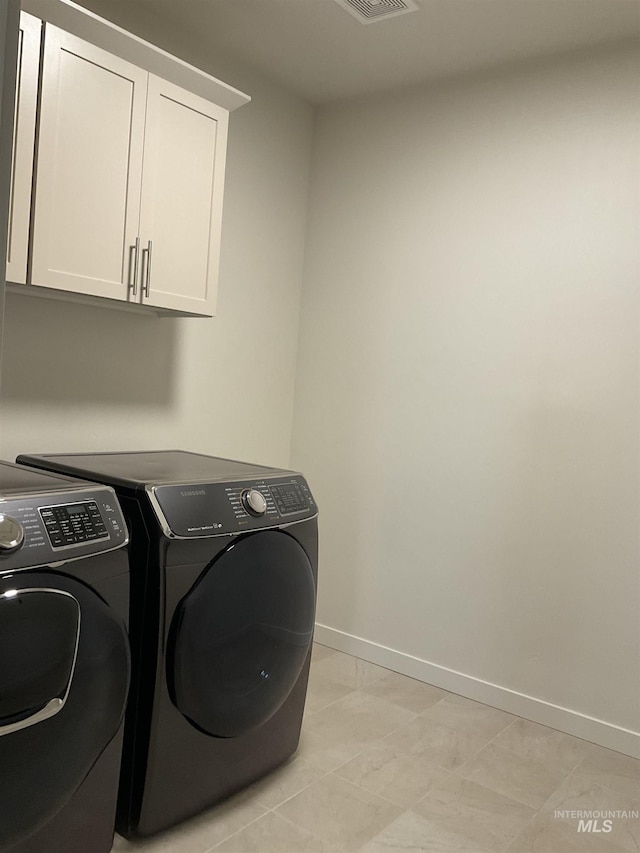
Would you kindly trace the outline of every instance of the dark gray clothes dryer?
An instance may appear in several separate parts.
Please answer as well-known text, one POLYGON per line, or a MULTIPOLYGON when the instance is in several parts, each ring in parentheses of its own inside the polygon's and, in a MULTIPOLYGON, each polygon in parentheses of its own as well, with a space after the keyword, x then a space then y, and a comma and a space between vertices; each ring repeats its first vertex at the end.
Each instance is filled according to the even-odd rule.
POLYGON ((130 659, 126 625, 129 595, 126 526, 113 489, 0 462, 0 851, 14 853, 107 853, 112 847, 121 756, 124 714, 130 677, 130 659))
POLYGON ((317 508, 305 479, 299 473, 181 451, 162 451, 81 455, 22 456, 19 461, 114 486, 130 528, 132 693, 127 716, 117 826, 124 835, 148 835, 170 826, 233 793, 284 762, 297 748, 303 715, 314 625, 317 571, 317 508))

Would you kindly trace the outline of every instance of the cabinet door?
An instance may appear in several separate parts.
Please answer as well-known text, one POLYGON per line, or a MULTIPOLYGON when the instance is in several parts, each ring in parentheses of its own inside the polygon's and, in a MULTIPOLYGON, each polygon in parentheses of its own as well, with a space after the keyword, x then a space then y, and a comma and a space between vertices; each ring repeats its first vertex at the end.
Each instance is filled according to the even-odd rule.
POLYGON ((37 163, 31 283, 64 290, 124 300, 129 296, 129 282, 133 285, 134 247, 138 231, 147 72, 57 28, 46 25, 37 163))
POLYGON ((140 227, 143 260, 141 281, 142 303, 210 317, 215 313, 228 116, 227 111, 170 83, 150 75, 148 93, 140 227))
POLYGON ((10 190, 6 277, 8 281, 25 284, 27 279, 27 261, 35 135, 38 78, 40 55, 41 20, 21 11, 18 50, 18 59, 14 121, 13 154, 10 190))

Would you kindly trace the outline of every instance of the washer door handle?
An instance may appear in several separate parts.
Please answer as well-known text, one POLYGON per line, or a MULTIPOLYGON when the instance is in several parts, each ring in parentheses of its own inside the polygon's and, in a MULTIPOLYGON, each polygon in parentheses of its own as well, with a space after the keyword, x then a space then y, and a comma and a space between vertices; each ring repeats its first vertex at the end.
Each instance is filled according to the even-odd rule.
POLYGON ((0 601, 5 606, 12 606, 13 601, 28 601, 44 595, 52 596, 56 599, 72 603, 75 623, 74 627, 73 650, 65 678, 65 685, 49 685, 49 694, 55 690, 58 694, 40 705, 40 697, 36 700, 39 706, 37 710, 33 711, 37 704, 33 699, 24 701, 23 711, 16 702, 8 715, 6 705, 4 715, 0 717, 0 736, 11 734, 35 725, 58 714, 65 705, 70 691, 74 675, 79 646, 81 618, 80 604, 75 596, 64 589, 44 587, 29 587, 14 589, 6 589, 0 596, 0 601), (12 721, 3 724, 3 719, 12 721), (15 718, 21 716, 20 720, 15 718))
POLYGON ((10 723, 0 727, 0 736, 10 734, 37 724, 57 714, 65 704, 63 699, 56 697, 47 702, 44 706, 34 713, 21 720, 10 723))

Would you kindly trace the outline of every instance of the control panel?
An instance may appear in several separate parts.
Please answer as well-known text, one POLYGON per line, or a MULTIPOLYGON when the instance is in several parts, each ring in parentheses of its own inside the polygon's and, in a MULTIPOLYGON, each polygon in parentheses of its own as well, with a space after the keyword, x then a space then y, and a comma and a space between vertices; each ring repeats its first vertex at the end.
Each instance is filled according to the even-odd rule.
POLYGON ((294 474, 248 481, 238 481, 179 486, 175 485, 154 487, 149 490, 150 500, 160 523, 166 535, 184 538, 207 536, 237 534, 242 532, 280 526, 314 517, 317 513, 317 507, 304 477, 294 474))
POLYGON ((105 552, 127 544, 128 532, 114 491, 110 487, 90 486, 84 489, 72 490, 64 492, 11 497, 0 501, 0 572, 42 566, 105 552))
POLYGON ((277 508, 281 516, 293 514, 306 510, 308 506, 308 501, 301 484, 295 482, 290 483, 281 483, 273 485, 269 487, 277 508))
POLYGON ((39 514, 44 523, 47 534, 52 547, 57 548, 94 540, 108 538, 108 533, 96 501, 91 502, 53 506, 39 509, 39 514))

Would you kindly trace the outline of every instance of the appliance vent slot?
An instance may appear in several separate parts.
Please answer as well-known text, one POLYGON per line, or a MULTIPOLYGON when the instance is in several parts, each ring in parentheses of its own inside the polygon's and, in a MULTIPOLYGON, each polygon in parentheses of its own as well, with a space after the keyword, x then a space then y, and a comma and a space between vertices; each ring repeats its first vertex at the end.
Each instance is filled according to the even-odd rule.
POLYGON ((362 23, 367 24, 415 11, 419 8, 414 0, 335 0, 341 7, 345 9, 362 23))

